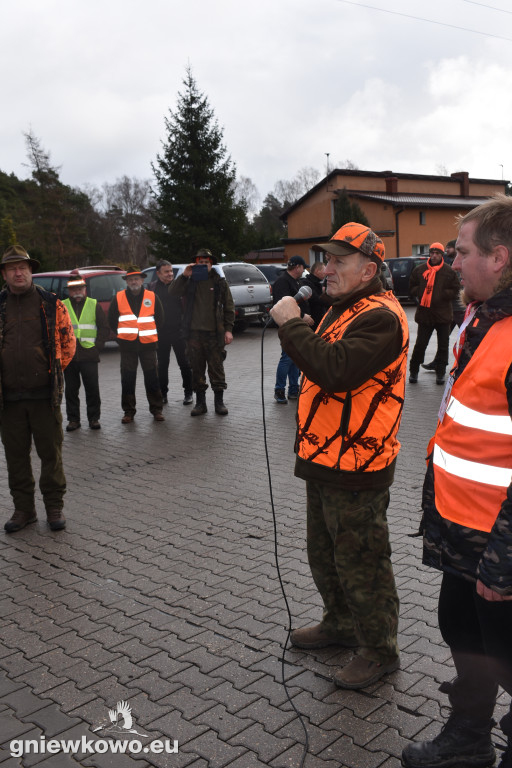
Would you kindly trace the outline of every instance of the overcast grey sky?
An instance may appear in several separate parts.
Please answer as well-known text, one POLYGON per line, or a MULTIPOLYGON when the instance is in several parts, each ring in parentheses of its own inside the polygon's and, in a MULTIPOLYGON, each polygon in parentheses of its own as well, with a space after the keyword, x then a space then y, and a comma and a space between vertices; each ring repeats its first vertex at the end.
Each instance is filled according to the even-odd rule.
POLYGON ((348 158, 362 170, 432 173, 467 169, 472 177, 501 178, 512 178, 512 11, 509 0, 489 0, 487 4, 460 0, 353 0, 213 0, 23 0, 1 0, 0 58, 2 66, 2 118, 0 122, 0 170, 26 178, 24 133, 31 128, 60 170, 62 181, 75 186, 111 182, 124 175, 151 179, 151 166, 165 136, 164 115, 174 107, 189 63, 200 90, 206 94, 224 133, 224 140, 239 175, 251 177, 262 199, 278 180, 291 178, 305 165, 324 171, 328 151, 331 165, 348 158))

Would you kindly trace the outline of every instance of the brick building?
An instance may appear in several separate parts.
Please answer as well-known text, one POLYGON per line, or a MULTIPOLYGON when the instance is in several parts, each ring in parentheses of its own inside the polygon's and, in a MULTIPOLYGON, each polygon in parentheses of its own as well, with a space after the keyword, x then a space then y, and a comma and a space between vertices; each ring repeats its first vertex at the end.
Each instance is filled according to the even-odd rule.
POLYGON ((444 176, 395 173, 391 171, 373 172, 337 169, 331 172, 283 213, 282 217, 288 224, 288 237, 285 241, 284 261, 296 254, 301 255, 309 264, 322 256, 314 244, 328 241, 331 236, 334 217, 334 204, 343 189, 351 201, 358 203, 374 230, 381 236, 385 244, 387 258, 412 255, 426 251, 431 241, 445 242, 456 237, 455 218, 500 192, 505 192, 508 181, 469 178, 468 172, 459 172, 444 176))

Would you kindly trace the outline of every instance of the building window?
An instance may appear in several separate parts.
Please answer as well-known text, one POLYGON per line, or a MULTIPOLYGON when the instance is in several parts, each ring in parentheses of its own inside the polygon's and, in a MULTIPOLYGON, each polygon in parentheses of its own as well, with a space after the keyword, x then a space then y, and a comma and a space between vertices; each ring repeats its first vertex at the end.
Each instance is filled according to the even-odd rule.
POLYGON ((413 244, 412 247, 412 254, 413 256, 424 255, 428 255, 429 253, 429 245, 428 243, 426 244, 413 244))
POLYGON ((420 211, 419 214, 419 224, 422 225, 426 225, 426 212, 422 211, 420 211))

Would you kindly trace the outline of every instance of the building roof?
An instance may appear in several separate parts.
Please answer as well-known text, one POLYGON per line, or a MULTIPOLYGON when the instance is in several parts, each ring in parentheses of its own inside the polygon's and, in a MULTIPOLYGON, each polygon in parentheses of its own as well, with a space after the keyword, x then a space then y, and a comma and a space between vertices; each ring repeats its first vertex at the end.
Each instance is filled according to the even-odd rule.
POLYGON ((403 207, 438 207, 473 208, 489 200, 489 197, 467 197, 421 194, 386 193, 384 192, 362 192, 348 189, 346 192, 350 197, 380 202, 403 207))
MULTIPOLYGON (((281 220, 286 221, 288 215, 301 205, 306 200, 313 195, 323 186, 327 186, 339 177, 382 178, 395 178, 399 180, 416 180, 449 183, 460 180, 466 174, 468 183, 475 183, 493 186, 500 185, 505 190, 508 180, 498 180, 473 178, 464 172, 457 172, 447 176, 406 173, 394 172, 390 170, 380 171, 364 171, 348 169, 333 169, 322 179, 302 196, 288 207, 280 216, 281 220)), ((472 207, 486 201, 488 197, 482 198, 465 198, 468 202, 468 207, 472 207), (477 200, 478 202, 469 203, 470 200, 477 200)), ((340 190, 332 189, 332 194, 340 190)))

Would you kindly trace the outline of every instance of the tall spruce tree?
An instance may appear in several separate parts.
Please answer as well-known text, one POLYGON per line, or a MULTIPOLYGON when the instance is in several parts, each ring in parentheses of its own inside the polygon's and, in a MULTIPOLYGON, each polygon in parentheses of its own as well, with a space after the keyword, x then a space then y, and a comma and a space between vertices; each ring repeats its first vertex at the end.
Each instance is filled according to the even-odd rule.
POLYGON ((178 94, 176 112, 169 111, 169 117, 165 118, 167 140, 162 142, 163 150, 152 167, 156 179, 155 200, 156 204, 155 217, 157 225, 150 233, 156 256, 187 264, 200 247, 209 248, 220 261, 223 252, 232 260, 240 257, 246 223, 246 207, 244 202, 235 202, 235 168, 223 143, 223 136, 206 97, 198 89, 190 68, 187 67, 183 93, 178 94))
POLYGON ((331 234, 335 234, 335 232, 345 224, 353 221, 369 227, 370 224, 362 209, 356 201, 351 201, 345 188, 338 193, 338 196, 334 204, 334 215, 331 234))

